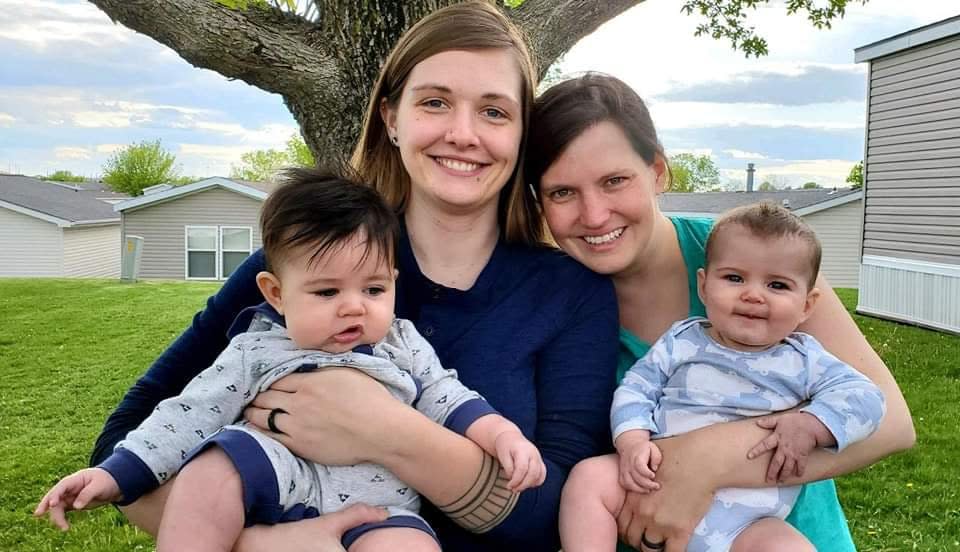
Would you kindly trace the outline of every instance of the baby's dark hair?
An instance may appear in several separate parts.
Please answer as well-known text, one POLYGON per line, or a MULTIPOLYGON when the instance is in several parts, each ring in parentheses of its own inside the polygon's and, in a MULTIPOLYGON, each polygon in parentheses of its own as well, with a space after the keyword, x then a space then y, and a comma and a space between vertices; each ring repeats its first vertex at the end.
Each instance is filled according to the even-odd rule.
POLYGON ((310 255, 308 264, 313 264, 323 255, 341 246, 358 232, 362 232, 365 242, 365 250, 360 263, 364 262, 373 250, 378 256, 378 261, 386 261, 392 268, 395 258, 395 252, 400 232, 400 226, 397 216, 386 204, 375 190, 353 178, 322 170, 300 168, 285 171, 283 184, 272 192, 263 205, 261 213, 261 232, 267 270, 274 272, 296 248, 306 247, 310 255))
POLYGON ((768 200, 757 203, 735 208, 723 214, 714 224, 706 245, 706 266, 709 266, 712 252, 717 240, 716 236, 720 234, 723 230, 736 225, 747 229, 755 236, 764 239, 790 237, 796 238, 809 245, 807 253, 809 259, 810 275, 808 281, 808 290, 814 287, 820 268, 822 253, 821 245, 812 228, 798 216, 787 209, 768 200))

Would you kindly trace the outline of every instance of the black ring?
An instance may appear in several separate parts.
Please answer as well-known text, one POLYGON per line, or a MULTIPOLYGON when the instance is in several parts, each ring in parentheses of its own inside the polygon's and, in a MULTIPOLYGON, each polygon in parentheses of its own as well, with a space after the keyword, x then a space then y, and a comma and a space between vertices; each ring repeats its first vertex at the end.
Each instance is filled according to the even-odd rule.
POLYGON ((270 411, 267 420, 267 425, 270 431, 274 433, 281 434, 285 433, 279 430, 275 424, 275 416, 278 414, 288 414, 285 410, 279 408, 275 408, 270 411))
POLYGON ((651 550, 661 550, 665 549, 666 544, 666 540, 663 540, 657 543, 652 542, 648 540, 646 536, 644 531, 641 535, 641 544, 642 546, 651 550))

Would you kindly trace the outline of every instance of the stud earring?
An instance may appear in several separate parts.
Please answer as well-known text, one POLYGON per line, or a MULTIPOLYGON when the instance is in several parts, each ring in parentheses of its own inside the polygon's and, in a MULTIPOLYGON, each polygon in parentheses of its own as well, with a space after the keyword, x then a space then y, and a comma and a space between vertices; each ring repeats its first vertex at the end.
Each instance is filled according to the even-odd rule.
POLYGON ((396 135, 392 135, 390 138, 391 143, 395 146, 398 146, 398 138, 396 135))

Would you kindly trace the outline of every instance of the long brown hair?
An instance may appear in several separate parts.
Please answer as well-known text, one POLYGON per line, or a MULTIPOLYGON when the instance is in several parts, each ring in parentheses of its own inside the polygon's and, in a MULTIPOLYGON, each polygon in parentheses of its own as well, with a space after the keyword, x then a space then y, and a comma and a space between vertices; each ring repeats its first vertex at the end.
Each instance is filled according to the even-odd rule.
POLYGON ((534 244, 542 242, 544 234, 535 200, 526 193, 523 179, 524 153, 534 92, 537 80, 537 71, 522 33, 495 7, 487 2, 475 0, 442 8, 424 17, 403 34, 385 61, 370 97, 358 142, 352 157, 352 163, 363 181, 370 182, 397 213, 403 213, 409 200, 411 183, 397 148, 391 144, 379 110, 382 100, 396 107, 412 69, 420 62, 436 54, 452 50, 508 49, 515 56, 522 78, 522 133, 518 161, 510 180, 500 195, 498 207, 498 221, 507 242, 534 244))

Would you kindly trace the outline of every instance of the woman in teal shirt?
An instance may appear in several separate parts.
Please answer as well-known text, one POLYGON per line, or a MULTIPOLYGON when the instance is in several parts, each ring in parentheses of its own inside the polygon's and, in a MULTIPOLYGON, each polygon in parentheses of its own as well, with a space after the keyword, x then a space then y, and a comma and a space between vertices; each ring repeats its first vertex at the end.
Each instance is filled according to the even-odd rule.
MULTIPOLYGON (((656 196, 669 185, 669 168, 645 104, 627 85, 612 77, 590 74, 557 84, 538 98, 532 116, 526 163, 526 177, 541 202, 542 211, 559 247, 594 271, 612 276, 616 287, 621 325, 620 377, 674 321, 705 313, 696 291, 696 270, 703 265, 704 247, 712 222, 706 219, 664 216, 658 209, 656 196)), ((683 550, 694 527, 708 508, 714 490, 724 487, 764 486, 773 483, 765 481, 766 457, 747 461, 746 451, 768 433, 753 420, 719 424, 659 442, 665 456, 657 475, 662 489, 646 496, 630 492, 618 520, 622 538, 636 548, 659 550, 663 542, 668 552, 683 550)), ((817 284, 823 294, 816 311, 800 329, 815 336, 826 348, 873 380, 885 393, 888 410, 879 430, 868 439, 837 454, 815 450, 803 478, 784 480, 786 484, 807 483, 788 520, 822 551, 855 551, 831 477, 853 471, 913 444, 915 436, 907 405, 889 370, 871 348, 823 277, 817 284)))

